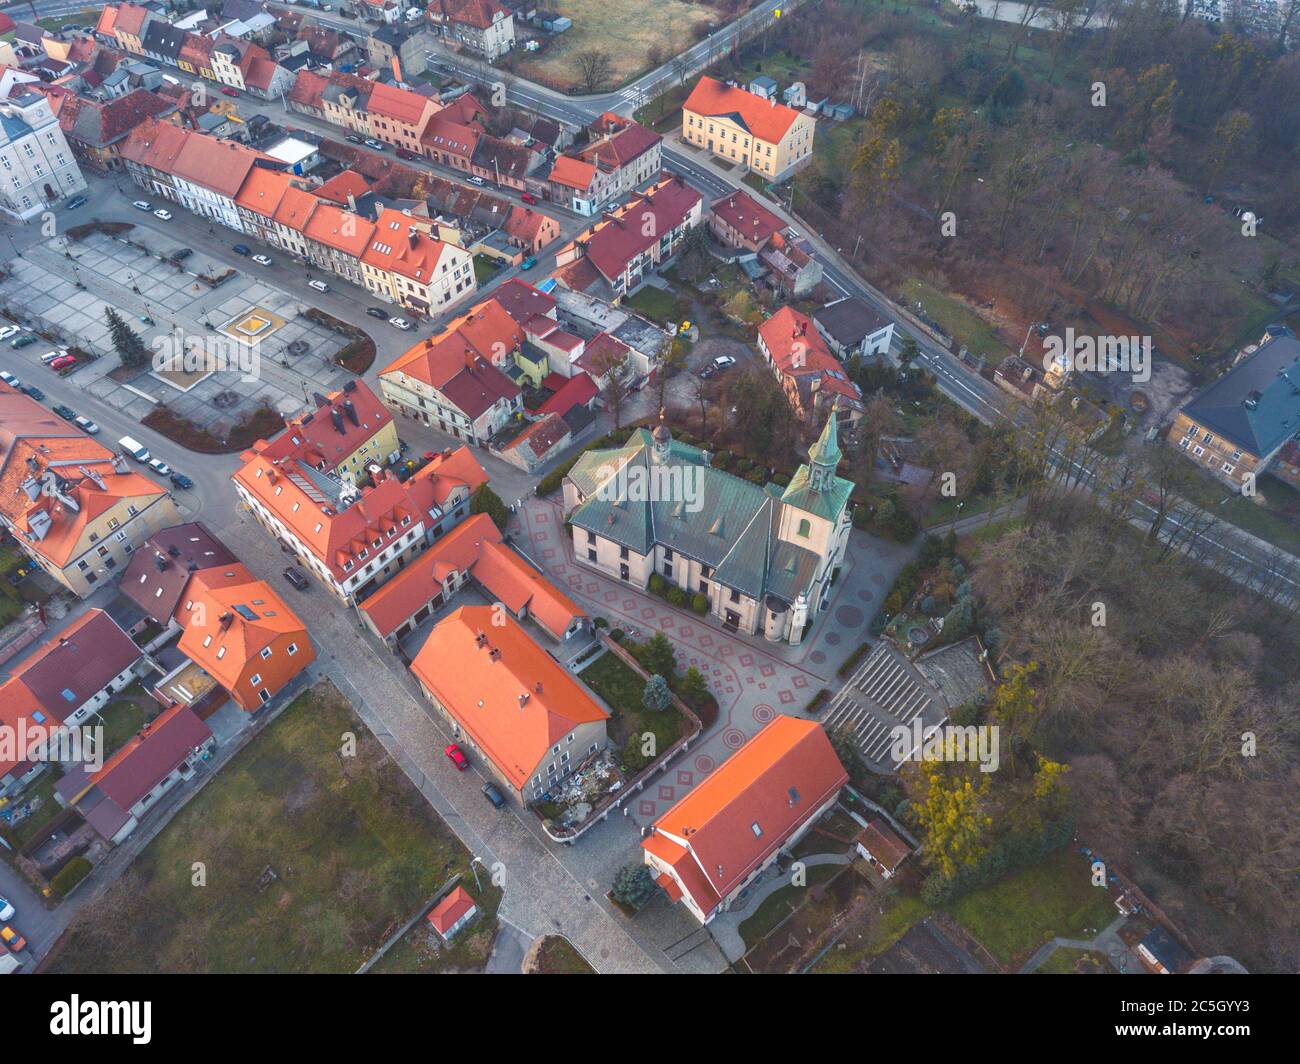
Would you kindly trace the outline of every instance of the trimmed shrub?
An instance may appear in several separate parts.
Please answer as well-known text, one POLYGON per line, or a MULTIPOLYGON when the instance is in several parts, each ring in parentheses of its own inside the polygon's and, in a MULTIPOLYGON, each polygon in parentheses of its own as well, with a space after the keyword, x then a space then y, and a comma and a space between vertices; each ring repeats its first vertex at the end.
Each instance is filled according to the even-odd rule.
POLYGON ((68 861, 50 881, 50 886, 53 891, 61 896, 65 896, 91 872, 93 867, 90 861, 84 857, 78 856, 68 861))
POLYGON ((680 607, 684 605, 686 601, 686 593, 679 586, 671 586, 666 593, 666 598, 669 604, 680 607))
POLYGON ((709 598, 700 592, 692 596, 690 604, 693 611, 700 615, 704 615, 708 613, 709 609, 709 598))

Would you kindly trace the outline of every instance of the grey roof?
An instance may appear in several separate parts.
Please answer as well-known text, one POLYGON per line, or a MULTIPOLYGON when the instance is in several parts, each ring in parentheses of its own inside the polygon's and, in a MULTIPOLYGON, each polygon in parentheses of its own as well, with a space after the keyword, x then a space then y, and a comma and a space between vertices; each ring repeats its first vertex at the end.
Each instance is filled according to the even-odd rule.
POLYGON ((812 316, 815 322, 838 343, 849 347, 856 346, 866 337, 890 324, 890 320, 878 312, 861 298, 845 298, 816 310, 812 316))
POLYGON ((147 52, 173 59, 179 56, 180 51, 188 35, 186 31, 176 29, 168 23, 158 20, 152 20, 147 25, 142 43, 147 52))
POLYGON ((972 636, 964 640, 921 655, 914 662, 917 669, 940 691, 950 711, 962 706, 978 695, 986 694, 991 689, 991 679, 988 666, 981 658, 983 650, 977 636, 972 636))
POLYGON ((585 452, 568 475, 585 499, 569 517, 571 523, 646 556, 657 543, 716 570, 712 578, 755 599, 768 595, 791 603, 810 586, 821 559, 816 553, 778 538, 783 497, 772 484, 765 489, 710 465, 706 452, 672 439, 667 461, 661 464, 653 456, 654 443, 648 430, 638 429, 623 447, 585 452), (644 501, 633 488, 648 483, 655 470, 667 471, 667 484, 682 490, 656 493, 644 501))
POLYGON ((1300 342, 1292 336, 1278 334, 1212 384, 1183 409, 1187 416, 1206 428, 1240 446, 1243 450, 1260 457, 1268 456, 1300 430, 1300 354, 1300 342))

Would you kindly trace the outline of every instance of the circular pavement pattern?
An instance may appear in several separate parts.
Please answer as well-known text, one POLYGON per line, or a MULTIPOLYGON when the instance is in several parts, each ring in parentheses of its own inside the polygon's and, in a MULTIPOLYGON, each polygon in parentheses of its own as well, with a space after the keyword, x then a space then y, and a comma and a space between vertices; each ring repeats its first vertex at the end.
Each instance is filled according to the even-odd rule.
POLYGON ((774 708, 766 704, 761 704, 754 707, 753 711, 753 717, 756 722, 760 724, 766 724, 773 720, 776 714, 774 708))
POLYGON ((885 581, 885 576, 879 572, 872 573, 870 578, 872 582, 878 586, 884 585, 885 581))
POLYGON ((695 759, 694 764, 696 770, 702 774, 707 774, 713 770, 715 766, 715 762, 713 758, 706 754, 702 754, 695 759))
POLYGON ((725 731, 722 736, 723 743, 732 750, 739 749, 744 743, 746 738, 744 733, 738 729, 733 728, 725 731))
POLYGON ((840 626, 849 629, 860 627, 865 619, 864 613, 856 607, 849 605, 842 605, 835 612, 835 619, 840 626))
POLYGON ((858 590, 857 597, 864 602, 871 602, 874 598, 874 593, 869 589, 863 588, 858 590))
POLYGON ((832 632, 827 634, 824 638, 826 643, 833 646, 838 645, 841 641, 841 636, 837 633, 832 632))
POLYGON ((819 650, 814 650, 809 655, 809 660, 814 664, 823 664, 826 660, 826 655, 819 650))

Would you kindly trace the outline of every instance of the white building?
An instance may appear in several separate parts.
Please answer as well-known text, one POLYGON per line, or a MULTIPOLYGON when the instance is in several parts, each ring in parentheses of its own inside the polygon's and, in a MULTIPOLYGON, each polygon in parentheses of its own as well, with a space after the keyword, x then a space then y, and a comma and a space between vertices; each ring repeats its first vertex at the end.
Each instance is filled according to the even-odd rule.
POLYGON ((26 222, 64 199, 86 190, 86 182, 46 97, 16 84, 12 94, 0 103, 0 209, 10 220, 26 222))

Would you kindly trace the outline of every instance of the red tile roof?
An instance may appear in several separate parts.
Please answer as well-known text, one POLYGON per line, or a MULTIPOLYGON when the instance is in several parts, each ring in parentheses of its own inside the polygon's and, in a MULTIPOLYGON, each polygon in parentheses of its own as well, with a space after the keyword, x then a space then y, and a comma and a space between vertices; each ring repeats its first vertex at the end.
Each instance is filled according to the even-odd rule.
POLYGON ((860 405, 862 401, 860 389, 848 378, 843 366, 831 352, 810 318, 789 305, 781 308, 759 327, 759 335, 767 349, 775 369, 783 376, 798 381, 804 400, 815 379, 821 389, 841 395, 850 402, 860 405))
POLYGON ((491 298, 501 306, 520 326, 538 316, 553 317, 557 303, 554 298, 519 278, 512 278, 493 291, 491 298))
POLYGON ((288 95, 288 101, 317 110, 323 110, 322 94, 330 84, 329 78, 321 74, 304 69, 298 71, 293 88, 288 95))
POLYGON ((431 910, 427 917, 428 920, 440 934, 444 935, 460 920, 475 907, 473 900, 463 888, 457 886, 431 910))
POLYGON ((590 376, 585 372, 580 372, 562 382, 555 392, 535 412, 540 415, 550 414, 565 415, 576 406, 589 404, 599 393, 598 389, 590 376))
POLYGON ((653 824, 653 834, 642 842, 643 849, 673 869, 680 883, 706 917, 849 781, 822 726, 816 722, 788 716, 777 716, 653 824))
POLYGON ((26 687, 45 714, 47 725, 63 721, 126 669, 141 659, 142 652, 126 633, 102 609, 92 609, 72 623, 16 669, 15 676, 26 687))
POLYGON ((467 24, 479 29, 485 29, 491 26, 497 16, 510 14, 497 0, 434 0, 430 7, 430 11, 440 11, 451 22, 467 24))
POLYGON ((596 166, 590 162, 562 154, 556 159, 549 176, 548 181, 584 191, 589 189, 596 176, 596 166))
POLYGON ((718 80, 705 76, 700 79, 683 106, 683 110, 699 115, 732 119, 763 142, 777 143, 782 139, 799 116, 800 112, 742 89, 729 86, 718 80))
POLYGON ((775 234, 785 229, 785 223, 776 215, 764 207, 743 191, 738 190, 713 202, 711 208, 713 214, 739 233, 751 246, 760 247, 775 234))
POLYGON ((107 761, 88 780, 124 812, 129 810, 179 766, 196 750, 212 738, 212 731, 189 707, 179 705, 161 713, 107 761))
POLYGON ((430 102, 428 98, 413 92, 382 83, 375 82, 372 87, 367 110, 396 120, 408 126, 418 126, 430 102))
POLYGON ((253 167, 235 198, 237 206, 267 218, 273 218, 278 207, 290 184, 290 176, 287 172, 260 167, 253 167))
MULTIPOLYGON (((288 457, 300 457, 316 468, 331 472, 342 462, 393 422, 393 415, 363 380, 357 379, 350 390, 339 389, 320 397, 326 401, 285 419, 285 429, 259 452, 273 462, 288 457)), ((376 454, 375 459, 382 463, 388 456, 376 454)))
POLYGON ((613 217, 600 223, 592 234, 586 238, 586 257, 611 284, 621 277, 633 259, 653 246, 665 235, 682 224, 703 199, 698 192, 679 178, 667 176, 651 188, 635 196, 613 217))
POLYGON ((503 619, 492 606, 462 606, 435 626, 411 666, 412 672, 515 788, 521 789, 553 745, 561 742, 577 725, 607 721, 609 713, 510 616, 503 619), (446 668, 446 662, 456 662, 456 668, 446 668))

